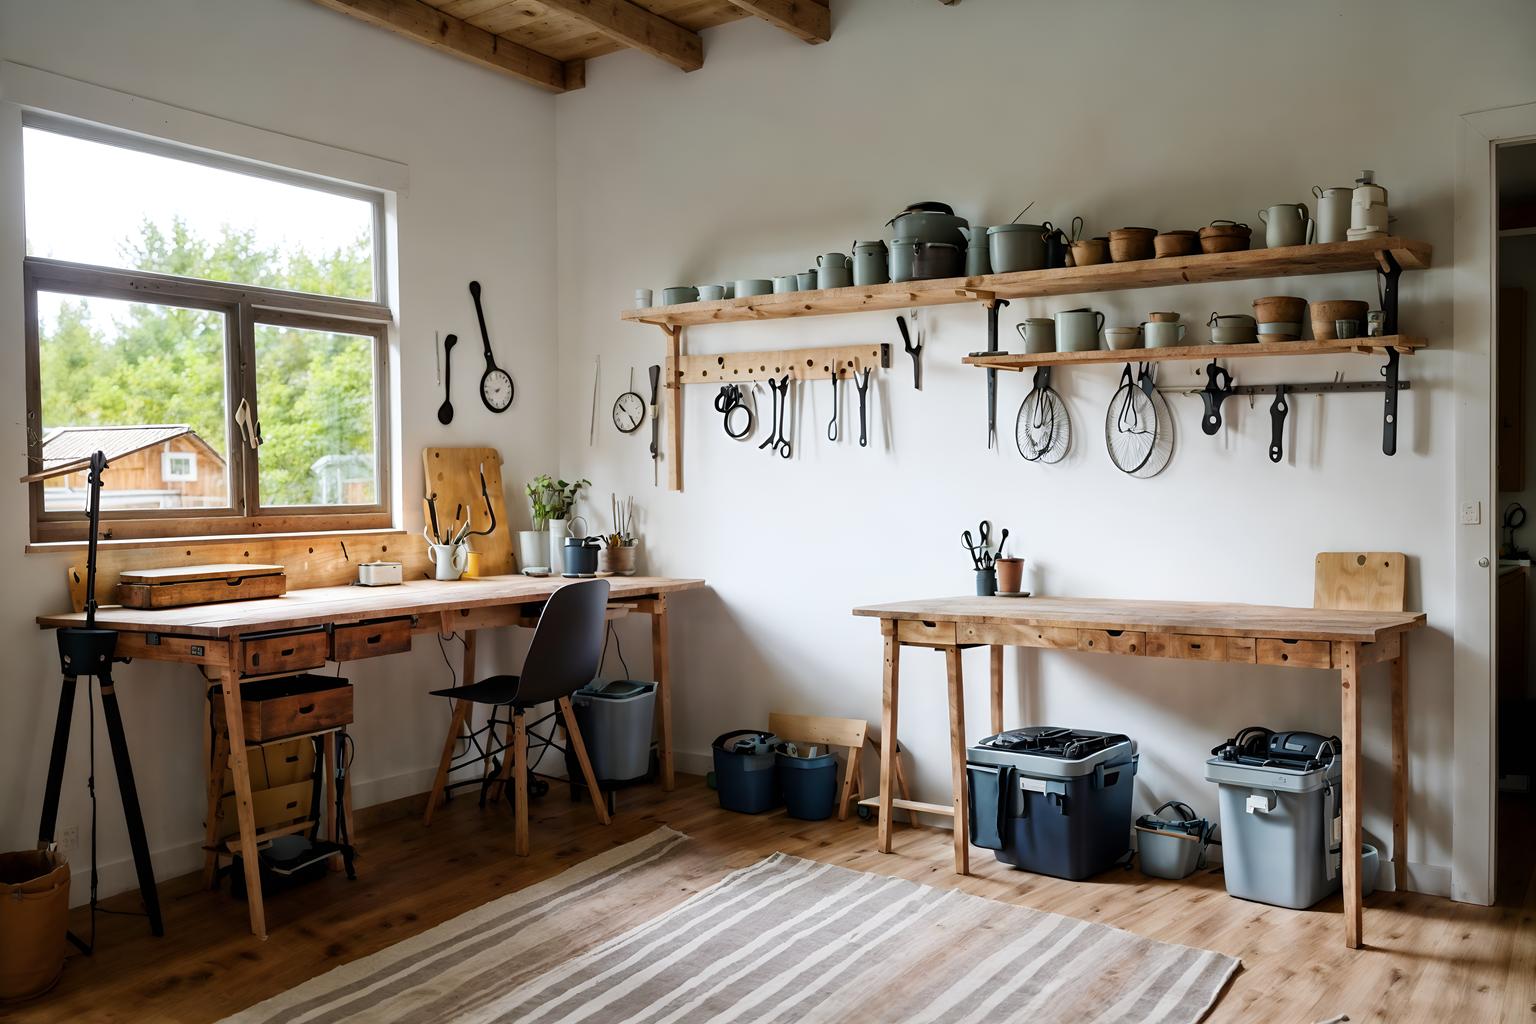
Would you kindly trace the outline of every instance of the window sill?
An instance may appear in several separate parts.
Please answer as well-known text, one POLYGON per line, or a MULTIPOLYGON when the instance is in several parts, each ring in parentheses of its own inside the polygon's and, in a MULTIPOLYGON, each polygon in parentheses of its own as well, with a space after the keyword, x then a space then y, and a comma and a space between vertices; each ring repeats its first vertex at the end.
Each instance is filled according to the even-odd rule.
MULTIPOLYGON (((244 533, 188 537, 152 538, 126 538, 98 541, 98 548, 103 551, 112 550, 180 547, 191 549, 199 547, 243 541, 261 543, 284 540, 306 540, 362 538, 372 538, 407 535, 405 530, 389 527, 373 529, 332 530, 305 532, 299 531, 283 533, 244 533)), ((83 540, 30 542, 25 545, 24 552, 30 554, 82 551, 87 550, 88 542, 83 540)))

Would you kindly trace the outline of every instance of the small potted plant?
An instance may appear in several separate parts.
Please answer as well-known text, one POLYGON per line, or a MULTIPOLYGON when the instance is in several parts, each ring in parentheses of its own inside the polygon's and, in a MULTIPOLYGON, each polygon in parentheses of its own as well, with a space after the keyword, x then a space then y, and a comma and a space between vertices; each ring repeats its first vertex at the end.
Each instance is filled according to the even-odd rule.
POLYGON ((534 530, 519 532, 520 555, 525 568, 546 563, 552 572, 559 572, 563 558, 562 546, 567 532, 569 516, 582 488, 590 485, 590 481, 583 479, 573 482, 553 479, 547 474, 537 477, 526 485, 525 492, 529 500, 534 530))

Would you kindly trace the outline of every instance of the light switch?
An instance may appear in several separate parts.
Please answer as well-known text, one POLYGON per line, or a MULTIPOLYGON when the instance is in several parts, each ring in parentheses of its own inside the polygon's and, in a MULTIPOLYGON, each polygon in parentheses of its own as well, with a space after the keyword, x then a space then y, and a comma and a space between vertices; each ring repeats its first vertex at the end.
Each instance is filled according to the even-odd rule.
POLYGON ((1462 503, 1460 511, 1460 525, 1481 525, 1481 501, 1472 501, 1462 503))

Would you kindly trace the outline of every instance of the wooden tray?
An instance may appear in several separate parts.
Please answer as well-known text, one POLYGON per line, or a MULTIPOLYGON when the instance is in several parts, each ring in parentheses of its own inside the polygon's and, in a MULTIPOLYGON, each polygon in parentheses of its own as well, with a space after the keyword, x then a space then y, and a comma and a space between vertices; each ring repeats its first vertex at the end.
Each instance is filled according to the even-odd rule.
POLYGON ((283 566, 262 564, 215 564, 120 571, 116 594, 118 603, 129 608, 154 609, 279 596, 286 592, 286 575, 283 566))

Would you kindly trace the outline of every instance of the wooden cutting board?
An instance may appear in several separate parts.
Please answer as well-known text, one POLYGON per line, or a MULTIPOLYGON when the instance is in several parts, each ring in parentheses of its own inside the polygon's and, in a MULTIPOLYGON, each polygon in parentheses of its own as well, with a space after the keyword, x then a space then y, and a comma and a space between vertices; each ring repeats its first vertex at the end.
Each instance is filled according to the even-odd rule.
POLYGON ((209 564, 120 571, 116 594, 117 601, 125 607, 143 609, 166 608, 280 596, 286 592, 286 575, 283 566, 266 564, 209 564))
MULTIPOLYGON (((506 512, 500 453, 494 448, 427 448, 422 451, 426 494, 436 492, 439 521, 445 533, 450 529, 457 506, 463 505, 474 530, 485 530, 491 523, 481 494, 480 471, 483 466, 489 499, 495 516, 495 530, 488 535, 469 538, 470 549, 480 555, 479 575, 486 576, 510 574, 515 571, 511 526, 506 512)), ((423 499, 423 521, 431 522, 424 494, 423 499)))

